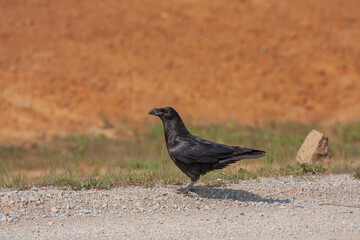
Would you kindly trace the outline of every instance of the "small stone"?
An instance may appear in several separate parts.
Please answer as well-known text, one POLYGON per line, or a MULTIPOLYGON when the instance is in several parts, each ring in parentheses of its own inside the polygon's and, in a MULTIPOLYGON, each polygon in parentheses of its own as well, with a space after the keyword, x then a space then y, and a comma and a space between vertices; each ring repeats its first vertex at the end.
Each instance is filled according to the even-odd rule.
POLYGON ((204 209, 209 210, 212 208, 208 205, 204 205, 204 209))
POLYGON ((54 213, 58 213, 59 211, 59 209, 55 207, 51 207, 51 212, 54 213))
POLYGON ((91 211, 86 209, 81 209, 83 210, 78 211, 83 214, 87 214, 91 213, 91 211))
POLYGON ((50 221, 49 220, 48 225, 54 225, 54 221, 50 221))
POLYGON ((17 216, 14 216, 10 218, 7 220, 10 222, 17 222, 21 219, 17 216))
POLYGON ((16 211, 12 211, 11 213, 10 211, 10 217, 17 217, 17 212, 16 211))
POLYGON ((160 208, 160 204, 158 201, 152 208, 153 211, 159 210, 160 208))
POLYGON ((29 196, 29 200, 28 198, 29 202, 34 202, 38 199, 32 194, 30 195, 29 196))
POLYGON ((38 188, 37 187, 33 187, 32 186, 31 191, 38 191, 38 188))
POLYGON ((330 158, 330 152, 328 140, 328 137, 321 133, 316 130, 312 130, 307 136, 304 141, 297 154, 296 158, 298 162, 305 162, 311 164, 317 163, 331 159, 330 158))
POLYGON ((102 206, 103 208, 104 206, 104 208, 108 206, 107 203, 103 203, 102 206))

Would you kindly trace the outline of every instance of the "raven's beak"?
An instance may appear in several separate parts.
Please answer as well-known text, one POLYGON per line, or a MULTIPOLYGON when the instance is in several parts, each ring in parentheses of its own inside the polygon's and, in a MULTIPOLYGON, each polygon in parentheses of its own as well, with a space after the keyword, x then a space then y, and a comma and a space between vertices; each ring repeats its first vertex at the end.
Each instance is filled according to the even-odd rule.
POLYGON ((162 116, 164 113, 164 111, 160 108, 156 109, 152 109, 152 110, 148 112, 148 114, 158 116, 162 116))

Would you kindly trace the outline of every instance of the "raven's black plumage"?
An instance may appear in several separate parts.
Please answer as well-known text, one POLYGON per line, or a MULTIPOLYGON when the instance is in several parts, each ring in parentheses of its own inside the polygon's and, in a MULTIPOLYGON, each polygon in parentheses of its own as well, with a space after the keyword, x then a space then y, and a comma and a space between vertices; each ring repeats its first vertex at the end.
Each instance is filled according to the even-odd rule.
POLYGON ((178 113, 172 107, 166 107, 162 108, 157 108, 150 111, 149 114, 159 116, 163 123, 165 136, 166 145, 171 158, 174 162, 192 181, 185 190, 186 193, 194 183, 198 180, 200 176, 215 169, 221 169, 232 163, 242 159, 246 159, 259 158, 265 156, 265 152, 260 150, 255 150, 251 148, 243 148, 235 146, 229 146, 209 141, 196 136, 193 136, 186 128, 178 113))

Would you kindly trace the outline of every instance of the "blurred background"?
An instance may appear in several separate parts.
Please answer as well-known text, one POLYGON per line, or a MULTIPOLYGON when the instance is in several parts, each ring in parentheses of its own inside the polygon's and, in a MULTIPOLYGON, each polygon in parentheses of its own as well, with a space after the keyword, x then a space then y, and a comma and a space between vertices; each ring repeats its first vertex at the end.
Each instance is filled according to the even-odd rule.
MULTIPOLYGON (((199 0, 141 0, 105 0, 101 1, 71 0, 54 1, 48 0, 0 0, 0 141, 3 145, 20 146, 25 143, 50 142, 57 138, 88 134, 121 141, 135 141, 155 126, 161 136, 160 122, 146 113, 154 107, 172 106, 180 113, 185 123, 196 126, 212 126, 227 123, 245 126, 263 126, 270 123, 283 124, 294 122, 302 125, 297 129, 304 129, 300 139, 304 138, 312 123, 323 129, 333 129, 334 136, 342 138, 345 130, 356 135, 352 141, 358 144, 360 136, 360 72, 360 0, 301 0, 227 0, 221 1, 199 0), (354 124, 339 131, 337 125, 349 123, 354 124)), ((12 158, 22 163, 26 162, 20 154, 12 158)), ((151 150, 158 151, 162 147, 161 138, 159 147, 151 150)), ((2 159, 10 159, 8 151, 2 159)), ((215 134, 212 139, 221 140, 215 134)))

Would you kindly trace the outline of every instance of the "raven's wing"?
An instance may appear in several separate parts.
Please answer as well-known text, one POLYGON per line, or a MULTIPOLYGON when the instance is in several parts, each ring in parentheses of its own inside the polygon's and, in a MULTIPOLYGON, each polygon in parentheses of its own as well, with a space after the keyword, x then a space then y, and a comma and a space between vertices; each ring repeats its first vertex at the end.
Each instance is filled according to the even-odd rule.
POLYGON ((176 144, 168 150, 171 157, 177 160, 188 164, 195 163, 214 163, 220 160, 241 154, 253 150, 249 149, 229 146, 213 142, 195 136, 189 135, 191 136, 178 136, 175 140, 176 144))

